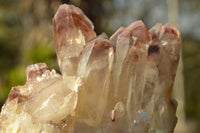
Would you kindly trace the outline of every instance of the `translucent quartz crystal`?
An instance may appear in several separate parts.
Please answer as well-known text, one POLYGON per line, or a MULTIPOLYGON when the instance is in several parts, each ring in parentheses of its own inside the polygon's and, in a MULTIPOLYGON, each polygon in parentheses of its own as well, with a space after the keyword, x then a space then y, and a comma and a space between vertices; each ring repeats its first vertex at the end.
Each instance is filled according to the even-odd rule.
POLYGON ((78 88, 78 104, 76 112, 78 118, 79 116, 81 120, 85 121, 88 125, 95 126, 99 124, 102 118, 107 102, 108 93, 109 87, 109 83, 111 76, 111 72, 113 61, 114 53, 113 48, 109 41, 101 36, 99 36, 90 42, 83 51, 83 54, 81 59, 80 62, 78 70, 78 75, 81 81, 80 85, 78 88))
POLYGON ((27 83, 23 86, 13 87, 6 102, 2 108, 0 119, 0 132, 5 133, 25 133, 29 132, 34 133, 127 133, 173 133, 177 120, 175 115, 177 105, 176 101, 171 99, 171 93, 178 63, 181 43, 178 29, 171 21, 164 25, 159 23, 152 27, 149 31, 142 21, 136 21, 126 27, 121 27, 109 38, 104 34, 97 36, 93 29, 93 24, 84 14, 80 9, 72 5, 63 4, 59 8, 53 20, 54 26, 54 34, 55 46, 59 67, 60 67, 61 75, 57 73, 53 70, 49 70, 46 64, 40 63, 28 66, 26 71, 27 77, 27 83))
POLYGON ((174 25, 170 22, 163 26, 159 24, 155 25, 149 32, 141 21, 136 21, 130 25, 122 32, 115 37, 115 47, 116 45, 115 60, 113 70, 112 84, 110 88, 109 98, 106 113, 103 123, 103 127, 104 132, 129 132, 133 133, 142 132, 161 132, 172 133, 177 120, 175 114, 176 106, 173 100, 171 100, 171 91, 176 71, 179 55, 180 45, 180 41, 177 30, 174 25), (124 109, 123 115, 118 116, 117 109, 114 108, 120 101, 124 109), (114 123, 110 121, 108 116, 111 111, 116 111, 114 123))
POLYGON ((80 59, 80 55, 84 47, 88 41, 95 37, 96 37, 96 33, 93 31, 94 27, 92 23, 84 14, 80 9, 72 5, 61 5, 58 10, 54 17, 53 21, 54 27, 54 33, 55 47, 57 55, 59 67, 61 72, 63 76, 76 76, 77 66, 80 59))
POLYGON ((72 122, 71 118, 63 124, 62 124, 62 120, 66 118, 71 116, 70 115, 74 110, 76 106, 77 102, 77 93, 66 87, 65 83, 63 82, 63 78, 53 70, 51 72, 48 68, 45 63, 39 63, 32 65, 28 66, 26 71, 27 77, 27 83, 23 86, 13 87, 6 102, 2 109, 1 116, 1 131, 7 133, 21 133, 34 132, 32 133, 46 132, 50 133, 59 132, 63 130, 68 130, 69 127, 63 127, 67 124, 72 122), (55 127, 52 125, 60 125, 60 124, 64 125, 62 127, 56 126, 55 127))

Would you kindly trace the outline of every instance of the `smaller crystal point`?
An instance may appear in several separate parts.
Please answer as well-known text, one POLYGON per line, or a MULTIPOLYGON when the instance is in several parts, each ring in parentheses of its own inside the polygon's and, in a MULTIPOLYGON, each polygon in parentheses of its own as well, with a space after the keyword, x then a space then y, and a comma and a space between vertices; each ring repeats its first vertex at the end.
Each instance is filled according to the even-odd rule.
POLYGON ((84 63, 83 64, 79 64, 80 69, 82 69, 83 74, 80 74, 82 81, 81 85, 78 89, 79 99, 78 97, 77 115, 78 117, 89 125, 94 126, 98 125, 101 121, 107 102, 107 97, 108 93, 109 83, 113 61, 113 48, 109 40, 105 39, 106 35, 102 35, 92 40, 89 45, 88 43, 88 49, 87 47, 83 50, 83 54, 80 63, 84 63), (86 69, 83 69, 84 67, 85 65, 86 69), (94 106, 97 105, 99 106, 94 106))
POLYGON ((159 37, 160 31, 163 25, 161 24, 163 23, 158 23, 154 25, 149 31, 151 35, 152 39, 152 44, 159 44, 160 43, 159 40, 160 42, 159 37))
POLYGON ((128 26, 124 30, 119 36, 118 38, 120 43, 120 39, 122 41, 126 38, 124 37, 129 38, 130 38, 130 45, 133 45, 139 36, 145 32, 149 32, 148 31, 146 27, 142 21, 141 20, 137 21, 136 21, 132 23, 128 26))
POLYGON ((164 26, 165 27, 167 32, 171 32, 170 33, 170 34, 174 34, 178 39, 179 37, 179 31, 175 23, 170 21, 171 22, 167 22, 164 26), (170 31, 168 31, 168 30, 169 30, 170 31))
POLYGON ((44 63, 36 63, 38 64, 29 65, 26 70, 27 81, 30 80, 35 80, 38 76, 42 76, 43 73, 48 70, 48 66, 44 63))
POLYGON ((111 43, 115 49, 116 42, 119 35, 124 31, 126 27, 120 27, 110 38, 111 43))

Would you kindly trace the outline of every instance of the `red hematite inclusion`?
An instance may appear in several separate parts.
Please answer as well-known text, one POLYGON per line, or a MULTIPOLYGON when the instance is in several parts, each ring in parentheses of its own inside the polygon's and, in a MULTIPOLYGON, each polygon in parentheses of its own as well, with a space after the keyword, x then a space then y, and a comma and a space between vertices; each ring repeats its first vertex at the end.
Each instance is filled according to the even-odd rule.
POLYGON ((177 104, 175 100, 171 100, 171 93, 178 63, 181 42, 179 36, 179 31, 171 21, 164 25, 159 23, 152 27, 149 31, 142 21, 136 21, 126 27, 120 27, 109 39, 105 33, 97 36, 93 29, 93 24, 84 14, 80 9, 72 5, 63 4, 59 8, 53 20, 54 24, 54 33, 55 47, 61 74, 56 73, 55 70, 49 70, 45 63, 40 63, 28 66, 26 71, 27 75, 27 83, 23 86, 13 87, 7 100, 2 109, 0 119, 0 132, 7 133, 29 133, 27 132, 40 133, 115 133, 173 133, 177 120, 175 113, 177 104))

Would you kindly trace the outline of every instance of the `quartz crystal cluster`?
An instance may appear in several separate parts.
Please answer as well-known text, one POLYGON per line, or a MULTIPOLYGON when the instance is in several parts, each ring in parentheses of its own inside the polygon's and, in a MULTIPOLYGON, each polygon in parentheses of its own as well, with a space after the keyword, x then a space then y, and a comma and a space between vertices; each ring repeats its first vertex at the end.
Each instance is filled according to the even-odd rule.
POLYGON ((40 63, 28 66, 26 70, 27 80, 26 84, 22 86, 13 87, 6 102, 2 108, 0 119, 0 132, 3 133, 173 133, 177 120, 175 113, 177 105, 176 101, 171 99, 171 93, 178 63, 181 42, 179 36, 179 32, 172 21, 164 25, 158 23, 149 30, 147 29, 142 21, 136 21, 126 27, 120 27, 109 39, 105 33, 97 36, 93 29, 94 27, 92 23, 84 14, 80 9, 72 5, 62 4, 53 18, 55 47, 59 66, 61 74, 56 73, 55 70, 49 70, 45 63, 40 63))

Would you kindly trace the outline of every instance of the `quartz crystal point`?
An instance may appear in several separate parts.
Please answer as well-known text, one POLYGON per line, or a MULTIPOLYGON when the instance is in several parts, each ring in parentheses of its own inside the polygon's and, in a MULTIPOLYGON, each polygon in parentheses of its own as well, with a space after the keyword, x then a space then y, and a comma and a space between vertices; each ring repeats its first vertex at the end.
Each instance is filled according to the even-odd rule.
POLYGON ((53 19, 54 29, 54 35, 55 47, 57 55, 59 67, 61 72, 63 76, 75 76, 76 74, 78 62, 79 62, 81 53, 83 49, 87 42, 96 36, 96 34, 93 30, 94 27, 92 23, 84 14, 80 9, 72 5, 68 5, 64 4, 59 7, 59 8, 53 19))
POLYGON ((109 40, 104 38, 106 37, 104 36, 99 36, 90 42, 83 51, 83 53, 78 69, 78 78, 80 78, 80 86, 78 89, 78 104, 76 112, 78 118, 79 116, 82 121, 85 121, 88 125, 95 126, 100 123, 107 103, 108 92, 109 88, 109 83, 111 76, 111 71, 113 62, 114 54, 113 48, 109 40))
POLYGON ((104 34, 97 36, 93 29, 93 24, 84 14, 80 9, 72 5, 62 4, 53 19, 54 29, 55 48, 61 75, 52 70, 50 71, 45 63, 39 63, 28 66, 26 71, 27 77, 27 83, 23 86, 13 87, 6 102, 2 108, 0 119, 0 133, 28 133, 26 132, 37 133, 100 133, 173 133, 177 120, 175 113, 177 105, 176 101, 171 99, 171 93, 178 63, 181 44, 179 32, 174 23, 169 22, 163 26, 160 22, 148 30, 142 21, 136 21, 126 27, 121 27, 109 38, 104 34))

